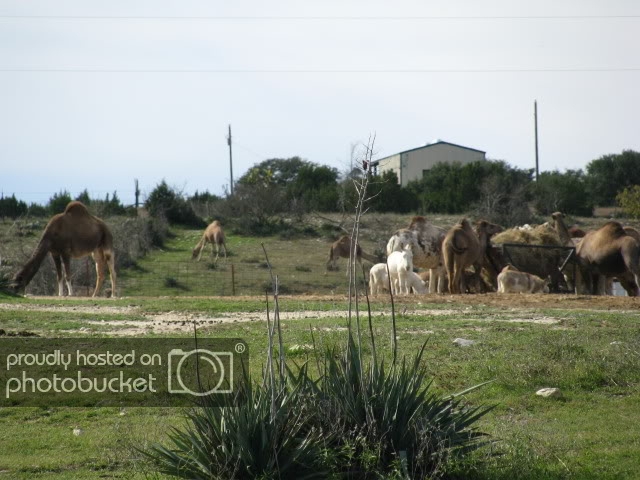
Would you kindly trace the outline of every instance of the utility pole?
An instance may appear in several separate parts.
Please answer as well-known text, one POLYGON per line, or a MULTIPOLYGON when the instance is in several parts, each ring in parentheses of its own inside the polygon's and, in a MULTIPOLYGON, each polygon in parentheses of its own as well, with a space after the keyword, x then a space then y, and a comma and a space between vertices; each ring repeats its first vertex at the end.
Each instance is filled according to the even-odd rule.
POLYGON ((229 123, 228 129, 228 133, 227 142, 229 147, 229 151, 230 173, 230 193, 232 197, 234 193, 234 191, 233 170, 232 159, 232 143, 231 126, 229 123))
POLYGON ((534 101, 534 117, 535 139, 535 167, 536 181, 538 181, 539 175, 539 162, 538 139, 538 128, 537 105, 537 101, 534 101))
POLYGON ((139 197, 140 193, 138 179, 134 179, 135 183, 135 203, 136 213, 139 207, 139 197))

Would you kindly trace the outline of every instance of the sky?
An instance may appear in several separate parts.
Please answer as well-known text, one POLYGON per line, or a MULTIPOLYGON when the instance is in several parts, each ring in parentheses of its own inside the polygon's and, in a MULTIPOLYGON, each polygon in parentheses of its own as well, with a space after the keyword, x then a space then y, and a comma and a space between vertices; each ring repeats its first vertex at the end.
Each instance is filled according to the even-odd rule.
POLYGON ((640 2, 632 0, 444 1, 295 1, 35 0, 0 0, 0 193, 43 204, 55 193, 67 189, 74 197, 86 188, 92 197, 101 198, 115 190, 125 205, 134 202, 134 179, 138 179, 143 199, 162 180, 186 194, 207 190, 222 195, 230 183, 228 128, 232 127, 233 175, 236 180, 254 164, 270 158, 299 157, 346 172, 353 148, 375 135, 374 158, 381 158, 440 139, 487 152, 487 158, 503 160, 519 168, 535 167, 534 104, 537 100, 540 170, 584 169, 591 160, 627 149, 640 150, 637 114, 640 110, 640 2))

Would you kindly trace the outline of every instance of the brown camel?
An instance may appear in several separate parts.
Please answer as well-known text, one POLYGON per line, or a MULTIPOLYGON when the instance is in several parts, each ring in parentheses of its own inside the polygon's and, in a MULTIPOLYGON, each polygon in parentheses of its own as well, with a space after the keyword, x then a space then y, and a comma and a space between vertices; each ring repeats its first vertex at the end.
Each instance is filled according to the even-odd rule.
POLYGON ((405 245, 412 244, 413 262, 414 266, 430 270, 429 281, 429 293, 443 293, 445 286, 445 277, 443 268, 442 251, 442 244, 447 231, 432 224, 423 216, 413 216, 408 228, 396 231, 387 243, 387 257, 394 251, 402 251, 405 245))
POLYGON ((201 239, 192 251, 192 260, 197 257, 197 261, 200 261, 203 252, 208 242, 211 243, 211 255, 213 258, 213 250, 215 245, 216 255, 214 262, 217 262, 219 257, 220 249, 224 249, 225 260, 227 257, 227 250, 225 242, 225 234, 219 221, 215 220, 210 224, 206 228, 201 239))
POLYGON ((15 291, 23 291, 37 272, 47 253, 51 254, 56 268, 58 284, 58 292, 61 297, 64 293, 64 283, 66 283, 69 295, 72 295, 70 264, 71 258, 79 258, 91 254, 96 264, 96 270, 97 276, 95 289, 93 293, 94 298, 99 292, 105 277, 104 267, 108 266, 111 283, 111 296, 115 297, 116 287, 116 275, 114 263, 113 237, 107 225, 100 219, 90 214, 86 206, 77 201, 72 201, 66 207, 63 213, 53 216, 48 223, 36 248, 31 257, 23 267, 15 276, 12 283, 15 291))
MULTIPOLYGON (((327 270, 337 270, 337 261, 339 257, 350 259, 351 245, 351 236, 343 235, 331 245, 328 260, 326 264, 327 270)), ((378 258, 363 251, 358 243, 356 246, 356 258, 359 263, 361 263, 361 258, 364 258, 374 264, 378 263, 378 258)))
POLYGON ((569 233, 572 239, 573 238, 581 238, 585 236, 586 232, 578 227, 578 226, 575 225, 569 228, 569 233))
POLYGON ((565 215, 560 212, 556 212, 551 215, 554 222, 554 228, 558 235, 562 244, 565 246, 569 246, 571 247, 575 246, 575 242, 573 241, 570 233, 564 222, 565 215))
POLYGON ((445 268, 448 276, 449 291, 453 294, 465 291, 463 271, 470 266, 474 266, 474 270, 479 274, 484 256, 491 236, 502 231, 502 227, 482 220, 476 224, 476 232, 470 225, 469 221, 465 218, 449 230, 444 239, 442 247, 445 268))
POLYGON ((640 243, 621 226, 620 222, 610 221, 597 230, 588 232, 578 246, 576 252, 581 276, 588 293, 597 294, 599 289, 598 285, 603 283, 601 277, 618 277, 630 296, 638 296, 638 285, 640 285, 640 243))

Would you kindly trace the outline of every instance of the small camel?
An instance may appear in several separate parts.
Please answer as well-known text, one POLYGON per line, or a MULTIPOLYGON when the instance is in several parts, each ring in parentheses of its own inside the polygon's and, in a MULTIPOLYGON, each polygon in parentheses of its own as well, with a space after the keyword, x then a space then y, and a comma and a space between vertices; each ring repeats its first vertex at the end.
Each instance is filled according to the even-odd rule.
MULTIPOLYGON (((343 235, 331 245, 328 259, 326 265, 326 270, 337 270, 337 261, 339 257, 350 259, 351 247, 351 239, 348 235, 343 235)), ((358 243, 356 246, 356 258, 359 263, 361 263, 361 258, 364 258, 374 264, 378 263, 378 259, 373 255, 368 254, 362 250, 362 249, 358 243)))
POLYGON ((555 212, 551 215, 554 222, 554 228, 558 235, 562 244, 565 246, 574 247, 576 243, 573 241, 569 230, 564 222, 565 215, 560 212, 555 212))
POLYGON ((57 275, 59 296, 64 296, 64 283, 66 283, 69 297, 73 294, 71 282, 70 262, 71 258, 80 258, 91 254, 96 264, 97 279, 93 297, 97 296, 103 284, 105 275, 104 267, 108 266, 111 283, 111 296, 115 298, 116 286, 116 280, 115 263, 112 234, 106 224, 100 219, 90 214, 85 205, 77 201, 72 201, 66 207, 63 213, 55 215, 50 219, 34 252, 22 269, 14 277, 12 283, 13 288, 16 292, 23 291, 35 275, 46 255, 50 253, 54 261, 57 275))
POLYGON ((217 263, 221 248, 224 249, 224 257, 227 258, 227 250, 225 242, 225 235, 220 222, 217 219, 207 226, 201 239, 192 251, 192 260, 197 257, 197 261, 200 261, 203 252, 208 242, 212 244, 211 255, 213 258, 213 250, 215 245, 216 255, 214 262, 217 263))
POLYGON ((475 232, 466 217, 449 230, 443 242, 442 247, 445 268, 448 276, 449 291, 453 294, 465 291, 463 271, 470 266, 474 266, 475 273, 479 274, 488 243, 491 236, 502 231, 502 227, 483 220, 478 221, 475 232))
POLYGON ((588 232, 578 246, 576 252, 580 272, 584 286, 589 294, 597 294, 599 289, 598 285, 602 284, 602 277, 617 277, 622 280, 624 279, 623 285, 628 286, 627 293, 631 296, 639 296, 638 287, 640 283, 640 244, 634 237, 633 232, 627 232, 619 222, 609 221, 597 230, 588 232))
POLYGON ((550 278, 544 279, 529 273, 519 271, 510 265, 506 265, 497 277, 498 285, 498 293, 549 293, 548 283, 550 282, 550 278))

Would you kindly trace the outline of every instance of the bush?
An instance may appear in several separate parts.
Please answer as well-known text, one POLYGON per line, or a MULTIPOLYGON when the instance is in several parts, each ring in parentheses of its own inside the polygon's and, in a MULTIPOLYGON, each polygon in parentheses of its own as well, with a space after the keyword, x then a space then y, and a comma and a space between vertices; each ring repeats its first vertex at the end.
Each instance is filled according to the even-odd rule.
POLYGON ((164 217, 168 222, 198 228, 202 228, 206 226, 204 220, 196 215, 192 207, 182 196, 173 189, 169 187, 165 181, 162 181, 151 193, 145 202, 145 206, 151 215, 157 218, 164 217))
POLYGON ((541 214, 545 215, 549 215, 557 211, 561 211, 572 215, 591 216, 593 212, 593 200, 588 192, 586 179, 581 170, 568 170, 562 173, 558 171, 548 172, 541 172, 536 183, 531 186, 534 193, 536 210, 541 214))
POLYGON ((181 430, 174 428, 169 435, 172 448, 155 445, 144 453, 160 472, 180 478, 211 480, 274 478, 287 479, 312 478, 327 478, 320 464, 325 441, 312 426, 313 412, 306 411, 306 399, 300 388, 301 384, 292 388, 287 385, 280 387, 255 384, 246 376, 246 388, 242 393, 243 401, 239 406, 227 405, 220 408, 205 397, 201 408, 195 409, 187 415, 188 426, 181 430))
POLYGON ((412 361, 386 366, 384 361, 372 360, 364 365, 362 353, 350 335, 346 350, 342 353, 329 349, 316 360, 321 370, 319 380, 311 379, 306 364, 289 372, 287 378, 271 382, 265 368, 261 382, 253 383, 246 377, 246 388, 235 398, 245 403, 214 408, 205 397, 204 404, 187 415, 187 426, 182 429, 173 428, 169 436, 172 447, 153 445, 145 454, 160 472, 182 478, 210 479, 297 478, 400 478, 432 478, 451 456, 466 454, 484 444, 485 435, 474 429, 473 424, 491 409, 483 407, 470 408, 463 406, 459 394, 441 398, 431 392, 420 352, 412 361))
POLYGON ((0 218, 9 217, 7 218, 15 219, 21 216, 26 214, 28 210, 27 204, 23 201, 17 201, 15 194, 10 197, 6 197, 0 198, 0 218))
POLYGON ((626 188, 615 197, 618 204, 623 210, 626 215, 633 218, 640 218, 640 185, 635 185, 626 188))
POLYGON ((340 356, 334 351, 327 352, 321 361, 324 366, 319 384, 323 415, 321 417, 323 430, 336 440, 337 451, 349 451, 356 454, 342 460, 341 470, 343 474, 359 470, 362 474, 373 471, 386 474, 399 473, 409 474, 409 478, 429 478, 453 455, 473 450, 484 444, 485 435, 471 426, 491 409, 482 407, 468 408, 463 406, 458 394, 442 398, 431 392, 425 366, 421 364, 423 349, 412 360, 386 366, 383 360, 372 360, 363 365, 362 355, 350 336, 346 351, 340 356))
POLYGON ((56 193, 50 198, 48 203, 47 208, 49 215, 53 215, 64 212, 65 208, 72 199, 68 191, 65 190, 58 193, 56 193))

